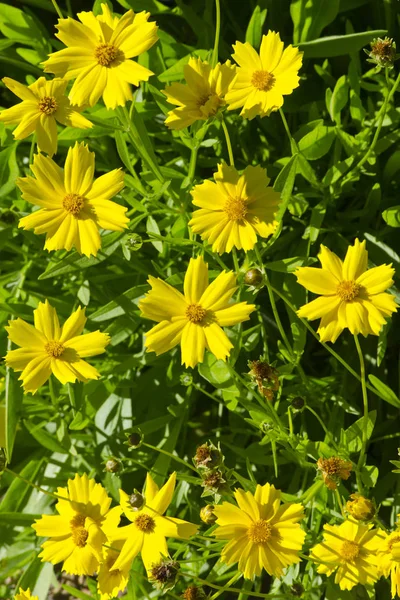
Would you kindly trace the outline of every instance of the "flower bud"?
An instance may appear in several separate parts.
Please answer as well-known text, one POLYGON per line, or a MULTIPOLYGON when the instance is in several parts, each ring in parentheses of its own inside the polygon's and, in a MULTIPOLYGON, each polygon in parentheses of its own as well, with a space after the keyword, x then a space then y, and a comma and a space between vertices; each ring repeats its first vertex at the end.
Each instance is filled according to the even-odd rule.
POLYGON ((193 377, 191 373, 182 373, 180 377, 180 383, 185 386, 188 387, 193 384, 193 377))
POLYGON ((212 469, 222 464, 224 459, 222 454, 219 448, 215 446, 212 442, 208 442, 197 447, 195 456, 193 458, 193 462, 196 468, 202 469, 200 468, 212 469))
POLYGON ((376 512, 376 508, 374 502, 357 493, 355 493, 350 495, 351 500, 348 500, 346 504, 346 509, 351 515, 354 519, 362 521, 368 521, 374 518, 376 512))
POLYGON ((205 491, 211 492, 215 494, 219 492, 223 488, 227 481, 224 479, 222 471, 215 469, 217 470, 208 471, 204 474, 202 485, 205 489, 205 491))
POLYGON ((206 598, 206 595, 201 587, 198 587, 194 585, 190 586, 183 592, 182 597, 186 600, 202 600, 206 598))
POLYGON ((263 276, 262 272, 258 269, 256 268, 252 268, 247 271, 244 277, 244 283, 247 285, 257 287, 261 285, 263 281, 263 276))
POLYGON ((106 461, 104 471, 111 473, 116 473, 120 471, 122 466, 120 462, 116 459, 112 457, 106 461))
POLYGON ((138 428, 134 428, 136 429, 131 430, 131 432, 125 434, 128 440, 124 443, 131 449, 136 449, 140 447, 142 443, 143 439, 143 435, 140 429, 138 428))
POLYGON ((130 495, 129 499, 129 503, 133 510, 138 511, 142 509, 145 504, 145 499, 143 495, 139 492, 137 490, 133 490, 135 491, 130 495))
POLYGON ((160 563, 153 565, 150 571, 149 579, 153 584, 157 588, 166 591, 173 588, 175 585, 179 576, 180 563, 172 560, 162 560, 160 563))
POLYGON ((298 396, 297 395, 291 402, 292 409, 293 408, 297 410, 301 410, 305 405, 305 401, 302 397, 298 396))
POLYGON ((371 51, 365 50, 369 57, 368 61, 377 65, 384 68, 385 67, 392 68, 393 64, 396 59, 396 45, 392 38, 385 37, 384 39, 378 38, 374 39, 371 43, 371 51))
POLYGON ((290 593, 295 597, 300 597, 303 595, 304 591, 304 587, 299 583, 295 583, 291 586, 290 591, 290 593))
POLYGON ((126 242, 127 245, 130 250, 137 251, 142 247, 143 243, 142 237, 138 234, 135 233, 128 237, 128 238, 126 242))
POLYGON ((217 518, 214 512, 214 505, 209 504, 201 508, 200 513, 200 517, 202 521, 208 525, 212 525, 216 522, 217 518))

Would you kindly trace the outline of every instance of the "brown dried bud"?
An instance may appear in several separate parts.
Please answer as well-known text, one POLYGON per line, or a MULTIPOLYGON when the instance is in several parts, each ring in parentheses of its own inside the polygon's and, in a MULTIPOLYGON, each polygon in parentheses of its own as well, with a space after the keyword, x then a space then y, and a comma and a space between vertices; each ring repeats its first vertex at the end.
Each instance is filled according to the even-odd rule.
POLYGON ((223 473, 218 469, 206 473, 203 479, 202 486, 216 494, 222 487, 227 482, 223 477, 223 473))
POLYGON ((106 461, 104 470, 107 472, 113 473, 117 473, 121 468, 121 464, 118 460, 114 458, 111 458, 106 461))
POLYGON ((256 268, 252 268, 247 271, 244 277, 244 283, 247 285, 256 287, 260 286, 263 281, 263 276, 262 272, 258 269, 256 268))
POLYGON ((393 64, 396 59, 396 45, 392 38, 385 37, 384 39, 378 38, 374 39, 371 43, 371 51, 365 50, 369 57, 369 62, 373 63, 381 67, 393 67, 393 64))
POLYGON ((346 480, 350 477, 350 473, 352 469, 352 462, 334 456, 327 459, 319 458, 317 462, 317 468, 321 471, 324 482, 327 487, 332 490, 335 490, 342 480, 346 480))
POLYGON ((280 387, 279 374, 277 370, 265 361, 260 360, 248 361, 249 373, 250 377, 256 382, 260 392, 267 400, 272 401, 274 398, 274 392, 278 391, 280 387))
POLYGON ((193 458, 194 465, 198 468, 204 468, 211 469, 216 467, 222 464, 223 460, 223 456, 219 448, 211 442, 200 445, 197 447, 195 456, 193 458))
POLYGON ((149 579, 153 584, 157 588, 166 591, 173 588, 175 585, 179 576, 180 565, 177 561, 169 560, 162 560, 160 563, 153 565, 150 571, 149 579))
POLYGON ((348 500, 346 504, 346 509, 351 515, 354 519, 362 521, 368 521, 374 518, 376 512, 376 508, 374 502, 357 493, 355 493, 350 495, 351 500, 348 500))
POLYGON ((202 521, 208 525, 212 525, 216 522, 217 518, 214 512, 214 505, 209 504, 201 508, 200 513, 200 517, 202 521))
POLYGON ((206 595, 201 587, 198 587, 194 585, 190 586, 183 592, 182 597, 186 600, 202 600, 207 597, 206 596, 206 595))

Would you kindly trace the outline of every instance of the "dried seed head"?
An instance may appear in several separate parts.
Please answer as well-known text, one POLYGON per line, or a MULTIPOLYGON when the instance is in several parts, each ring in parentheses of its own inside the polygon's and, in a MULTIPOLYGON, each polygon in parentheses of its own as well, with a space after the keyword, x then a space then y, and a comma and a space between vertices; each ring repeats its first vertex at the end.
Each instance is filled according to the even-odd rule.
POLYGON ((159 563, 152 566, 150 573, 149 579, 153 584, 157 588, 166 591, 173 588, 175 585, 179 576, 180 565, 177 561, 169 560, 164 560, 159 563))
POLYGON ((210 504, 207 505, 201 508, 200 513, 200 517, 202 521, 208 525, 212 525, 216 522, 217 518, 214 512, 214 505, 210 504))
POLYGON ((393 64, 397 57, 396 54, 396 43, 390 38, 386 37, 382 39, 378 38, 374 39, 371 43, 371 51, 365 50, 369 57, 369 62, 373 63, 381 67, 385 67, 392 68, 393 64))
POLYGON ((279 374, 277 370, 265 361, 262 360, 248 361, 249 373, 250 377, 256 382, 260 392, 267 400, 272 401, 274 398, 274 392, 278 391, 280 387, 279 374))
POLYGON ((346 504, 346 510, 351 514, 354 519, 362 521, 368 521, 374 518, 376 512, 376 508, 374 502, 357 493, 355 493, 350 495, 351 500, 348 500, 346 504))
POLYGON ((223 477, 223 473, 218 469, 210 471, 206 472, 201 485, 208 490, 214 493, 216 493, 222 488, 226 481, 223 477))
POLYGON ((212 442, 208 442, 197 447, 195 456, 193 457, 193 461, 196 468, 200 468, 212 469, 222 464, 224 459, 224 458, 219 448, 215 446, 212 442))
POLYGON ((202 600, 206 598, 206 595, 201 587, 198 587, 194 585, 190 586, 183 592, 182 597, 186 600, 202 600))
POLYGON ((318 458, 317 464, 317 468, 321 471, 325 485, 331 490, 335 490, 342 480, 346 480, 350 477, 350 473, 352 469, 352 463, 339 457, 334 456, 327 459, 318 458))
POLYGON ((291 586, 290 591, 290 593, 295 597, 300 597, 303 595, 304 591, 304 587, 299 583, 295 583, 291 586))

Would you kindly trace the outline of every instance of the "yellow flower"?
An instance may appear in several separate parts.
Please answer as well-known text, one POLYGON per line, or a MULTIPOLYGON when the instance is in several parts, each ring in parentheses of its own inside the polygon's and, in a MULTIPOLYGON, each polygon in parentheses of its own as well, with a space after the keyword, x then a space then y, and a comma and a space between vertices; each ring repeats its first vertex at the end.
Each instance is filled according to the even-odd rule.
POLYGON ((365 336, 369 334, 379 335, 380 330, 385 323, 385 317, 389 317, 397 310, 395 297, 388 293, 384 293, 393 283, 394 268, 385 264, 368 270, 368 254, 365 247, 366 241, 360 243, 357 238, 354 245, 348 248, 344 262, 326 247, 322 245, 318 257, 323 268, 300 267, 295 272, 299 283, 310 291, 321 296, 300 308, 297 313, 299 317, 304 317, 310 320, 322 318, 318 330, 322 342, 335 342, 343 329, 348 328, 352 334, 361 334, 365 336))
POLYGON ((103 548, 103 556, 102 561, 98 570, 97 583, 97 590, 101 600, 108 600, 118 596, 118 592, 123 591, 126 587, 129 579, 130 563, 126 564, 123 569, 115 569, 114 565, 119 555, 119 550, 122 548, 124 541, 114 541, 112 545, 113 547, 108 546, 103 548))
POLYGON ((39 556, 42 560, 55 564, 63 562, 63 570, 69 574, 80 575, 92 575, 98 570, 99 564, 102 559, 102 546, 107 540, 106 531, 117 527, 120 519, 121 510, 119 506, 110 510, 111 501, 102 485, 89 478, 85 473, 82 477, 77 474, 74 479, 69 479, 66 488, 57 488, 57 495, 66 499, 59 499, 55 507, 59 515, 44 515, 32 526, 38 536, 51 538, 42 544, 42 551, 39 556))
POLYGON ((352 468, 352 462, 335 456, 325 459, 319 458, 317 462, 317 468, 321 471, 325 485, 332 490, 336 490, 338 484, 340 484, 341 480, 347 480, 350 476, 352 468))
POLYGON ((255 310, 255 305, 245 302, 229 303, 237 288, 235 273, 224 271, 208 286, 208 266, 200 255, 195 259, 191 257, 184 281, 184 295, 165 282, 150 275, 148 281, 153 288, 139 304, 142 316, 158 322, 146 335, 145 345, 148 351, 154 351, 158 355, 170 350, 180 343, 181 347, 182 363, 192 368, 202 362, 206 348, 218 359, 226 360, 233 346, 222 329, 225 326, 231 326, 249 319, 249 314, 255 310))
POLYGON ((203 240, 207 240, 212 246, 212 250, 219 253, 230 252, 233 247, 247 251, 253 248, 257 241, 257 234, 263 237, 268 237, 274 232, 278 223, 274 218, 280 199, 280 195, 268 186, 269 180, 265 170, 258 166, 247 166, 242 175, 233 167, 223 164, 219 164, 217 173, 213 173, 215 182, 205 181, 201 184, 194 187, 192 194, 194 205, 201 208, 195 211, 189 225, 194 233, 200 233, 203 240))
POLYGON ((60 76, 67 80, 76 79, 68 96, 72 103, 81 106, 87 104, 93 107, 102 95, 106 108, 114 108, 118 106, 124 106, 127 101, 132 99, 131 83, 138 87, 141 81, 147 81, 153 72, 130 59, 137 57, 151 48, 157 40, 157 26, 148 20, 150 13, 144 11, 136 14, 131 9, 121 17, 114 16, 106 4, 101 4, 103 14, 96 16, 91 12, 78 12, 79 22, 71 18, 59 19, 56 37, 68 47, 51 54, 44 64, 44 70, 60 76))
POLYGON ((99 331, 81 335, 86 322, 85 309, 78 308, 65 322, 61 328, 55 309, 45 300, 34 312, 34 326, 19 318, 9 322, 9 326, 5 328, 11 341, 21 348, 9 351, 5 357, 6 365, 17 371, 22 371, 20 379, 26 392, 35 393, 49 378, 52 374, 63 384, 78 380, 83 382, 101 377, 99 372, 83 359, 103 353, 110 340, 108 335, 99 331))
POLYGON ((299 85, 298 72, 302 64, 302 52, 290 45, 284 50, 284 45, 281 41, 279 33, 269 31, 267 35, 263 35, 259 55, 248 42, 244 43, 238 42, 233 47, 235 52, 232 56, 239 65, 236 76, 225 98, 229 111, 242 107, 241 115, 245 118, 252 119, 257 115, 268 116, 272 111, 276 111, 282 106, 284 101, 283 96, 291 94, 299 85))
POLYGON ((389 534, 382 532, 384 538, 384 542, 378 550, 377 555, 378 573, 387 577, 391 576, 391 593, 393 599, 396 595, 400 596, 400 531, 397 530, 389 534))
POLYGON ((250 579, 255 575, 260 577, 263 567, 271 576, 280 577, 287 566, 300 562, 298 554, 302 547, 306 533, 300 527, 299 522, 303 517, 303 506, 298 503, 293 504, 289 503, 281 504, 281 492, 268 483, 263 486, 257 485, 255 495, 238 488, 234 493, 238 506, 226 502, 214 507, 218 527, 213 533, 217 538, 224 539, 229 541, 222 551, 221 560, 228 565, 238 563, 238 570, 243 573, 245 578, 250 579))
POLYGON ((139 510, 134 510, 129 501, 129 497, 124 491, 120 489, 120 499, 121 507, 125 515, 132 523, 127 526, 118 529, 111 538, 111 545, 115 544, 114 539, 118 541, 125 540, 119 556, 114 564, 114 569, 121 569, 129 568, 134 558, 140 553, 147 572, 151 570, 152 566, 158 564, 163 557, 168 557, 168 549, 165 537, 171 537, 181 539, 188 539, 197 532, 199 526, 180 519, 163 516, 172 500, 176 482, 176 473, 173 473, 163 487, 159 489, 150 475, 146 475, 145 506, 139 510))
POLYGON ((381 530, 372 529, 373 524, 363 524, 349 519, 339 525, 324 525, 324 535, 323 542, 316 545, 311 552, 311 559, 318 563, 317 573, 330 575, 336 570, 335 583, 339 584, 341 590, 350 590, 358 583, 365 585, 373 584, 378 578, 377 560, 376 553, 384 538, 381 530))
POLYGON ((2 81, 22 102, 8 109, 3 110, 0 114, 0 122, 7 124, 13 124, 20 123, 13 133, 14 138, 19 140, 24 139, 34 132, 37 136, 37 144, 40 151, 52 156, 57 152, 57 122, 67 126, 81 128, 89 128, 93 126, 91 122, 78 112, 77 107, 72 107, 68 98, 64 94, 68 82, 58 78, 49 81, 42 77, 27 87, 16 80, 6 77, 2 81))
POLYGON ((181 129, 187 127, 198 120, 205 120, 216 115, 220 107, 225 104, 224 97, 235 75, 236 67, 228 61, 224 64, 219 63, 213 68, 209 63, 198 58, 191 57, 184 67, 184 76, 187 84, 174 83, 166 88, 163 93, 167 96, 167 101, 179 107, 169 112, 165 122, 170 129, 181 129))
POLYGON ((99 228, 115 231, 123 231, 129 221, 125 215, 127 208, 109 200, 123 188, 124 174, 121 169, 115 169, 94 180, 95 156, 84 143, 76 144, 68 149, 64 172, 51 158, 39 154, 35 156, 31 169, 35 177, 18 178, 16 182, 25 200, 42 208, 21 219, 18 226, 24 229, 34 229, 35 234, 47 234, 44 248, 49 251, 61 249, 71 250, 74 245, 78 252, 87 256, 96 255, 101 246, 99 228))
POLYGON ((14 596, 14 600, 38 600, 38 596, 33 596, 32 597, 31 592, 29 587, 25 592, 20 586, 19 592, 14 596))
POLYGON ((376 513, 376 508, 374 502, 357 493, 354 493, 350 495, 351 500, 348 500, 346 504, 346 509, 351 515, 355 520, 367 521, 373 519, 376 513))

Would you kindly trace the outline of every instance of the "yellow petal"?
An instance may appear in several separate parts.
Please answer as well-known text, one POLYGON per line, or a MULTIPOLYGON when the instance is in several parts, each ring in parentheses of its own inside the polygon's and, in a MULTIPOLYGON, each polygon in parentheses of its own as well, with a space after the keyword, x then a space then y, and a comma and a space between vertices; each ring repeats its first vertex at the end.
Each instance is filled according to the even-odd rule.
POLYGON ((79 234, 79 244, 75 243, 78 251, 87 256, 90 257, 90 255, 96 256, 98 251, 101 247, 101 238, 95 222, 89 217, 85 219, 83 214, 81 218, 77 219, 77 222, 79 234))
POLYGON ((24 348, 37 349, 40 351, 44 352, 44 346, 46 345, 47 341, 46 337, 32 325, 27 323, 21 319, 17 318, 9 322, 8 327, 5 327, 9 338, 13 343, 24 348))
POLYGON ((173 472, 167 481, 157 493, 150 503, 148 500, 147 504, 153 509, 157 512, 162 515, 167 509, 172 500, 173 495, 176 483, 176 472, 173 472))
POLYGON ((247 304, 247 302, 242 302, 231 305, 224 309, 221 309, 215 312, 215 316, 219 325, 223 327, 224 326, 232 326, 236 324, 244 321, 249 320, 249 316, 257 307, 253 304, 247 304))
POLYGON ((87 319, 85 315, 85 308, 78 307, 65 322, 62 328, 62 332, 60 338, 60 342, 64 343, 73 338, 80 335, 84 328, 87 319))
POLYGON ((309 267, 300 267, 295 272, 298 282, 304 287, 315 294, 326 295, 332 295, 336 294, 337 285, 337 281, 333 275, 328 270, 309 267))
POLYGON ((46 541, 42 545, 42 552, 38 555, 42 560, 54 564, 65 561, 72 554, 76 547, 71 537, 60 540, 55 539, 46 541))
POLYGON ((59 20, 57 26, 58 32, 55 36, 67 46, 78 46, 78 47, 91 49, 90 46, 97 46, 98 42, 95 32, 85 25, 68 16, 67 18, 59 20))
POLYGON ((40 122, 40 113, 31 111, 27 113, 14 131, 13 135, 15 139, 24 139, 32 133, 37 130, 38 126, 40 122))
POLYGON ((135 14, 135 22, 120 33, 116 32, 114 39, 115 44, 124 52, 125 58, 129 59, 138 56, 152 47, 156 42, 158 38, 157 31, 158 28, 154 22, 145 22, 141 15, 144 13, 135 14))
POLYGON ((117 79, 121 79, 126 82, 135 86, 139 86, 141 81, 147 81, 154 73, 150 70, 136 62, 131 60, 126 60, 117 67, 113 73, 117 79))
POLYGON ((254 521, 260 520, 260 512, 259 507, 253 496, 250 492, 245 492, 243 489, 237 488, 234 493, 235 498, 241 510, 248 514, 250 518, 254 521))
POLYGON ((343 278, 347 281, 355 281, 366 271, 368 264, 368 253, 366 249, 366 240, 360 243, 358 239, 356 239, 353 246, 349 246, 343 265, 343 278))
POLYGON ((163 536, 167 537, 171 537, 181 539, 189 539, 191 536, 196 534, 198 530, 198 525, 193 524, 181 519, 174 518, 167 516, 169 517, 161 518, 157 519, 157 529, 161 532, 163 536))
POLYGON ((116 203, 105 199, 101 200, 96 198, 96 200, 88 202, 88 208, 92 213, 98 227, 108 230, 115 231, 122 231, 127 228, 130 219, 126 216, 127 208, 116 203))
POLYGON ((204 260, 202 256, 198 256, 197 258, 190 258, 189 265, 184 280, 184 294, 186 301, 190 304, 198 304, 208 284, 208 265, 204 260))
POLYGON ((146 478, 145 494, 147 501, 148 502, 152 502, 152 501, 156 495, 159 490, 159 488, 152 477, 150 473, 147 473, 146 478))
POLYGON ((48 380, 51 374, 51 359, 47 354, 43 353, 43 355, 39 355, 32 360, 28 364, 22 372, 19 378, 22 382, 25 391, 30 392, 33 394, 48 380))
POLYGON ((34 359, 39 354, 43 355, 43 349, 40 350, 34 349, 29 350, 25 348, 19 348, 15 350, 8 351, 5 358, 6 365, 10 367, 15 371, 23 371, 30 361, 34 359))
POLYGON ((385 316, 391 316, 393 312, 396 312, 398 308, 395 297, 389 293, 382 293, 380 294, 376 294, 369 297, 369 301, 385 316))
POLYGON ((247 42, 245 43, 237 42, 233 45, 234 53, 232 56, 239 66, 247 70, 255 71, 258 70, 262 70, 262 65, 260 57, 252 46, 247 42))
POLYGON ((67 193, 73 193, 78 194, 84 197, 91 187, 92 185, 94 173, 94 164, 95 156, 93 152, 89 151, 88 146, 83 143, 76 142, 74 146, 69 148, 65 164, 65 185, 67 193))
POLYGON ((46 299, 44 303, 40 302, 37 309, 34 310, 34 318, 35 328, 43 333, 48 340, 59 340, 60 334, 60 327, 58 317, 55 309, 49 303, 46 299))
POLYGON ((106 347, 110 342, 110 337, 108 334, 98 331, 90 333, 84 335, 80 335, 76 337, 70 338, 64 344, 66 348, 71 348, 75 350, 81 358, 89 357, 104 353, 106 347))
MULTIPOLYGON (((24 119, 28 119, 30 123, 32 118, 35 124, 35 118, 39 119, 40 115, 37 103, 37 99, 33 102, 24 101, 0 112, 0 121, 6 124, 12 124, 21 122, 24 119)), ((24 133, 23 138, 30 134, 28 133, 24 133)), ((31 133, 34 129, 33 124, 30 132, 31 133)), ((18 137, 18 131, 17 134, 18 137)))
POLYGON ((203 327, 194 323, 187 322, 182 332, 181 345, 181 363, 188 367, 194 368, 197 364, 203 362, 205 348, 206 346, 206 340, 203 327))
POLYGON ((320 251, 318 255, 321 265, 324 270, 329 271, 338 282, 340 282, 344 279, 342 271, 343 269, 343 264, 340 258, 334 253, 325 246, 321 244, 320 251))
POLYGON ((235 274, 231 271, 227 272, 223 271, 207 288, 200 299, 200 305, 204 308, 209 310, 216 311, 226 307, 235 292, 237 288, 235 274))
POLYGON ((80 128, 92 128, 93 124, 85 117, 72 107, 68 98, 62 98, 58 103, 58 108, 55 114, 56 120, 66 126, 80 128))
POLYGON ((157 526, 156 529, 153 533, 144 536, 143 545, 141 551, 141 556, 146 570, 150 572, 153 566, 159 563, 163 559, 168 558, 168 549, 165 537, 159 532, 157 526))
POLYGON ((204 332, 208 349, 216 358, 225 361, 228 356, 229 356, 231 348, 233 348, 233 344, 229 340, 227 336, 221 328, 217 323, 211 323, 204 328, 204 332))
POLYGON ((273 31, 268 31, 268 35, 263 35, 260 48, 260 56, 262 64, 262 69, 271 73, 276 68, 280 61, 282 56, 284 45, 280 38, 280 34, 273 31))
POLYGON ((180 343, 183 330, 187 322, 186 317, 174 317, 172 322, 165 320, 159 323, 146 333, 145 340, 145 346, 148 352, 154 352, 159 355, 170 350, 180 343))
POLYGON ((90 106, 94 106, 103 94, 107 84, 107 68, 94 63, 81 70, 70 91, 69 98, 72 104, 80 106, 88 104, 90 106))
MULTIPOLYGON (((224 502, 220 505, 215 506, 214 511, 213 511, 217 517, 217 525, 224 526, 232 524, 236 524, 238 526, 248 527, 251 525, 252 521, 249 515, 238 507, 233 504, 226 502, 224 502)), ((214 532, 214 535, 217 535, 218 529, 214 532)))
MULTIPOLYGON (((289 45, 284 51, 280 60, 278 64, 274 69, 274 77, 279 78, 288 74, 297 75, 298 70, 302 67, 302 61, 303 53, 296 48, 291 45, 289 45)), ((282 93, 291 93, 286 91, 282 93)))
POLYGON ((376 306, 367 300, 363 300, 363 305, 367 311, 368 315, 368 319, 369 325, 375 335, 379 335, 379 333, 386 321, 384 315, 380 312, 376 306))
POLYGON ((224 192, 224 191, 213 182, 209 181, 205 181, 201 184, 195 186, 191 192, 193 204, 198 207, 205 208, 215 211, 218 210, 222 210, 229 197, 224 192))
POLYGON ((57 516, 43 515, 40 519, 36 521, 34 525, 31 526, 35 529, 37 535, 42 537, 69 536, 71 532, 71 526, 69 520, 62 516, 57 516))
POLYGON ((87 382, 89 380, 96 380, 100 378, 100 374, 97 369, 85 361, 81 359, 75 359, 76 353, 71 348, 67 348, 59 360, 67 362, 70 369, 75 375, 78 380, 83 382, 87 382), (74 354, 73 358, 70 361, 69 356, 70 352, 74 354))
POLYGON ((394 269, 389 265, 384 264, 370 269, 366 271, 358 277, 357 282, 360 285, 364 287, 369 295, 382 293, 393 284, 394 269))
POLYGON ((148 281, 152 288, 139 303, 139 307, 145 317, 155 321, 169 320, 174 317, 182 317, 185 315, 187 304, 183 295, 170 285, 160 279, 149 276, 148 281))
POLYGON ((340 298, 335 295, 333 296, 321 296, 301 307, 297 312, 298 316, 302 318, 306 318, 312 320, 323 317, 324 315, 328 315, 329 313, 333 313, 332 318, 337 318, 337 310, 341 302, 340 298))
POLYGON ((2 81, 6 86, 9 89, 17 96, 24 101, 32 102, 33 103, 37 103, 37 98, 30 88, 13 79, 8 77, 3 77, 2 81))
POLYGON ((107 199, 111 198, 117 194, 124 186, 124 172, 120 169, 115 169, 101 176, 94 180, 90 190, 87 191, 86 196, 89 200, 93 201, 107 199))
POLYGON ((132 533, 126 540, 118 557, 113 566, 113 570, 122 569, 126 568, 131 565, 134 559, 141 550, 143 546, 144 538, 144 534, 139 530, 135 526, 135 529, 131 529, 132 533))
POLYGON ((53 210, 41 209, 35 211, 29 215, 20 219, 18 226, 19 228, 28 229, 34 229, 35 234, 49 233, 50 236, 54 235, 60 226, 64 218, 65 212, 63 209, 53 210))
POLYGON ((77 378, 76 372, 70 369, 69 362, 58 359, 51 359, 51 368, 54 375, 63 385, 67 383, 74 383, 77 378))
POLYGON ((339 318, 339 322, 342 327, 348 327, 351 333, 355 335, 360 334, 367 335, 369 332, 368 315, 362 301, 357 298, 354 301, 341 304, 338 314, 339 318))
POLYGON ((132 100, 132 90, 130 85, 124 78, 119 76, 115 70, 109 69, 107 72, 107 82, 103 92, 103 100, 107 108, 112 109, 116 108, 118 106, 124 106, 126 102, 132 100))
POLYGON ((46 152, 50 157, 57 153, 57 127, 55 118, 51 115, 42 114, 37 122, 36 129, 37 141, 38 147, 41 152, 46 152))

